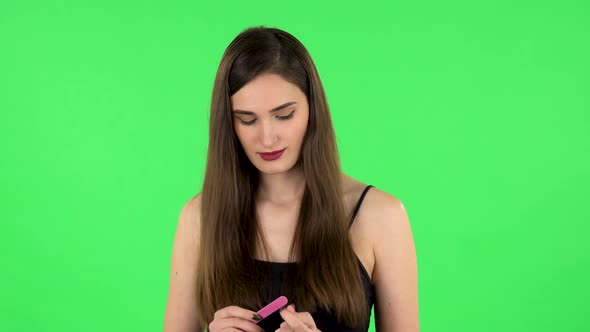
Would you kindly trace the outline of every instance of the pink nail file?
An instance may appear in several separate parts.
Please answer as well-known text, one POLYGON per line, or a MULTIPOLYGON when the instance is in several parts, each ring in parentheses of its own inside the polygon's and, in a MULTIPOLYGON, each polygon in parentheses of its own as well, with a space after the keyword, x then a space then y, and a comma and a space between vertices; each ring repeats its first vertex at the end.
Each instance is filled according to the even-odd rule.
POLYGON ((280 296, 269 304, 264 307, 257 312, 261 319, 262 320, 281 308, 287 305, 288 301, 288 299, 284 296, 280 296))

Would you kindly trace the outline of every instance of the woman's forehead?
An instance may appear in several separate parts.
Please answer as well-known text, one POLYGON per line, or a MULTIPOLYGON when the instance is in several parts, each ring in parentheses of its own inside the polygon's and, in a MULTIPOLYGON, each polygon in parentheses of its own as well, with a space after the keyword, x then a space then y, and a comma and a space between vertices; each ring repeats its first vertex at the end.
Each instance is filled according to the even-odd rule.
POLYGON ((254 79, 246 84, 231 97, 232 104, 232 108, 242 110, 254 112, 264 112, 269 111, 276 107, 289 102, 296 102, 300 105, 305 97, 298 87, 279 76, 274 74, 264 74, 254 79))

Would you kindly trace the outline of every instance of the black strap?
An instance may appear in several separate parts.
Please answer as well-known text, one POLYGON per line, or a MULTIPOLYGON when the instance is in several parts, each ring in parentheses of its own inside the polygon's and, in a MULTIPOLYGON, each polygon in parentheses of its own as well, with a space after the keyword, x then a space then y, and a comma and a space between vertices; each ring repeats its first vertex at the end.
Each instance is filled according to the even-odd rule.
POLYGON ((352 215, 350 222, 350 226, 351 226, 355 218, 367 192, 371 187, 375 187, 372 185, 368 185, 364 190, 359 199, 352 215))

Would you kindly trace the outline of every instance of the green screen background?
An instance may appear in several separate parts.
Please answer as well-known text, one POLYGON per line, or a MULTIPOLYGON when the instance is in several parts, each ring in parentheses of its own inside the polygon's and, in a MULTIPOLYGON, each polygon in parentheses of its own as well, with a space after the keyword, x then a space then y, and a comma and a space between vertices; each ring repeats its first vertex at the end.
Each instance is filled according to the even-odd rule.
POLYGON ((0 329, 4 331, 161 331, 166 302, 172 242, 181 206, 200 190, 205 164, 208 110, 214 76, 225 46, 244 28, 261 24, 285 29, 301 40, 311 53, 324 84, 334 120, 344 172, 400 198, 409 212, 418 258, 421 331, 589 331, 589 205, 590 191, 589 4, 584 1, 365 1, 361 2, 193 1, 34 1, 0 4, 0 159, 1 220, 0 329))

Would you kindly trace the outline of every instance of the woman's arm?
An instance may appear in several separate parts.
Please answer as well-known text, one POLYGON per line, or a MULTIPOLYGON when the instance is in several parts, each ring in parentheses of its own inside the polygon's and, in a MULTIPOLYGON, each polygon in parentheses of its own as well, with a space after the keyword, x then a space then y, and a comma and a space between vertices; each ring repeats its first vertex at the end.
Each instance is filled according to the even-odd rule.
POLYGON ((373 274, 373 280, 376 290, 375 317, 375 324, 377 332, 419 332, 419 326, 417 271, 417 261, 414 241, 407 213, 401 201, 393 196, 380 190, 373 202, 378 205, 371 209, 373 220, 372 237, 374 241, 375 264, 373 274))
POLYGON ((200 194, 199 194, 186 203, 181 210, 175 235, 172 252, 170 272, 169 290, 164 320, 164 324, 163 328, 164 332, 189 332, 197 331, 196 305, 194 291, 195 293, 195 281, 199 239, 200 215, 200 194))

